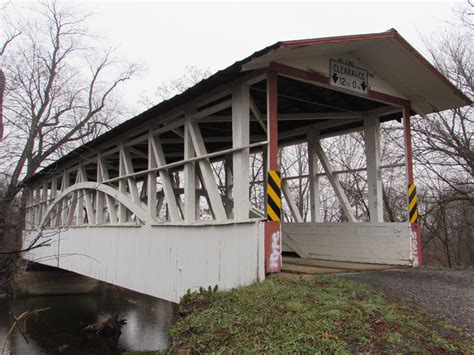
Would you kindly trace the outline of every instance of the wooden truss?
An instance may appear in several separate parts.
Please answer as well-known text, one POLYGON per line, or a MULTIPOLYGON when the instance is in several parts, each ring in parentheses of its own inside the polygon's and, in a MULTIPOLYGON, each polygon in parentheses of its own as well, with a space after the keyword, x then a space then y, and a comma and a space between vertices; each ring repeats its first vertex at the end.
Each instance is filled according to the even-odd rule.
MULTIPOLYGON (((250 85, 266 79, 266 74, 258 73, 227 86, 221 87, 166 114, 157 121, 152 120, 144 126, 135 128, 99 149, 69 163, 26 190, 27 204, 26 229, 57 228, 92 225, 195 224, 201 221, 219 223, 239 222, 265 216, 265 211, 257 210, 250 204, 249 191, 256 181, 250 182, 249 165, 250 154, 261 153, 263 160, 263 189, 267 170, 268 118, 260 112, 249 89, 250 85), (213 129, 229 130, 231 124, 231 133, 209 136, 204 135, 202 125, 213 125, 213 129), (210 151, 208 145, 222 143, 224 149, 210 151), (215 169, 216 164, 224 164, 224 169, 217 175, 215 169), (258 132, 250 129, 252 123, 258 125, 258 132), (179 147, 174 150, 166 149, 169 144, 179 147), (209 208, 203 212, 204 204, 209 208)), ((304 142, 308 143, 310 200, 312 222, 321 222, 319 176, 326 175, 349 222, 357 222, 345 192, 326 154, 321 147, 320 140, 333 135, 364 129, 367 158, 368 193, 371 222, 383 222, 383 212, 379 138, 379 116, 401 110, 391 107, 366 112, 351 112, 284 114, 278 116, 278 120, 286 121, 297 120, 314 121, 315 123, 279 133, 279 137, 286 142, 279 146, 304 142), (322 134, 320 131, 363 121, 362 127, 333 133, 322 134), (324 171, 318 171, 318 161, 324 171)), ((296 222, 303 222, 287 184, 283 183, 282 189, 283 195, 296 222)))

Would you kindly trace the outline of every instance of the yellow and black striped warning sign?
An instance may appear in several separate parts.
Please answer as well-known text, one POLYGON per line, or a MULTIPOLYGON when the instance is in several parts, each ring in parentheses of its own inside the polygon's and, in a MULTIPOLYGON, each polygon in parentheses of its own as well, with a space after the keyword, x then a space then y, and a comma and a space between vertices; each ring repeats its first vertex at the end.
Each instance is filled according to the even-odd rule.
POLYGON ((408 193, 409 213, 409 219, 410 223, 415 224, 417 221, 418 216, 417 205, 417 201, 416 188, 415 184, 410 184, 408 189, 408 193))
POLYGON ((273 170, 268 170, 267 193, 267 219, 270 221, 281 221, 281 181, 280 172, 273 170))

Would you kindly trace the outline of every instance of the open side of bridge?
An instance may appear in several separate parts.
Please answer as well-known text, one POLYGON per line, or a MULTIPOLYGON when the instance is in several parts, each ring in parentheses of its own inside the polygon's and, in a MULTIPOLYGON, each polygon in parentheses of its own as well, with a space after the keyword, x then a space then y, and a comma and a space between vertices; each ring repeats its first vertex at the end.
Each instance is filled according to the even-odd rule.
POLYGON ((24 192, 27 203, 23 246, 29 250, 24 256, 28 260, 58 267, 147 294, 175 302, 189 289, 219 285, 222 290, 263 280, 266 274, 280 271, 283 251, 290 251, 304 258, 417 266, 421 265, 421 245, 411 152, 410 117, 466 105, 468 100, 395 31, 383 33, 276 43, 217 73, 179 95, 155 106, 59 159, 28 180, 24 192), (387 169, 405 178, 406 213, 401 219, 388 222, 384 216, 384 173, 387 169), (328 154, 325 142, 354 134, 362 136, 364 167, 341 167, 336 158, 328 154), (380 145, 380 123, 398 121, 404 144, 395 161, 382 165, 380 145), (357 203, 348 192, 350 187, 341 182, 340 176, 363 172, 365 184, 362 192, 367 210, 367 219, 357 210, 357 203), (338 223, 329 223, 323 212, 321 180, 325 178, 337 202, 338 223), (305 161, 307 167, 292 175, 292 164, 305 161), (298 146, 306 153, 294 156, 287 148, 298 146))

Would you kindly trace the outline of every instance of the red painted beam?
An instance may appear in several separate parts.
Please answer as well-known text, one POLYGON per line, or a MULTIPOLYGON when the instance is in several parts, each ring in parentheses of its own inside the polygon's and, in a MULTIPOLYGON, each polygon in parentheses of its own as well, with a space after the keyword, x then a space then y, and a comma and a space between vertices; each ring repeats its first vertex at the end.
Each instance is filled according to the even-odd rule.
MULTIPOLYGON (((410 104, 403 106, 403 119, 404 129, 405 145, 406 165, 407 183, 408 181, 407 191, 408 193, 408 188, 414 183, 413 164, 413 155, 411 133, 411 108, 410 104)), ((415 265, 421 268, 423 263, 422 256, 422 248, 421 231, 420 227, 418 223, 412 223, 411 226, 412 241, 413 249, 416 253, 414 256, 417 260, 415 260, 416 264, 415 265)), ((409 200, 407 197, 407 209, 409 214, 409 200)))
MULTIPOLYGON (((305 81, 315 82, 324 86, 330 87, 330 82, 329 78, 324 75, 317 73, 310 72, 283 64, 274 62, 271 62, 269 66, 269 70, 277 72, 279 74, 290 77, 305 81)), ((369 89, 368 94, 368 98, 377 101, 392 105, 403 107, 411 104, 408 100, 373 90, 369 89)))
POLYGON ((268 74, 268 104, 269 114, 268 131, 269 149, 268 154, 269 164, 268 168, 271 170, 278 170, 278 113, 277 81, 277 72, 270 70, 268 74))
MULTIPOLYGON (((278 106, 277 83, 277 73, 271 69, 268 74, 267 85, 268 124, 268 138, 269 142, 268 149, 268 169, 279 172, 278 161, 278 106)), ((265 268, 267 273, 275 273, 281 271, 282 259, 281 255, 282 251, 281 224, 277 219, 273 221, 269 220, 265 222, 264 231, 265 268)), ((266 193, 268 193, 269 186, 266 186, 266 193)))

